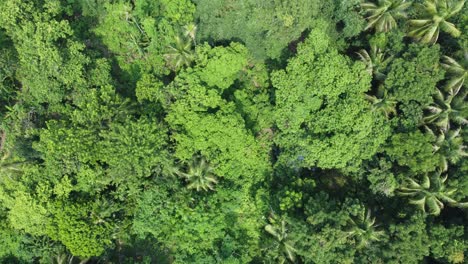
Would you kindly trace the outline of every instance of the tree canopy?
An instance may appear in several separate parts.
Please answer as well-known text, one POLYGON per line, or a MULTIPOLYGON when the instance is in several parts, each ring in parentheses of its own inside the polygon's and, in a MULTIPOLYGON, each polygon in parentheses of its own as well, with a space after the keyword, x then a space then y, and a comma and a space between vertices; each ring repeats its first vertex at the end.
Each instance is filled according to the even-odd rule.
POLYGON ((231 264, 258 263, 416 263, 466 263, 468 256, 468 192, 467 131, 468 7, 464 0, 328 0, 242 0, 2 0, 0 6, 0 263, 227 263, 231 264))

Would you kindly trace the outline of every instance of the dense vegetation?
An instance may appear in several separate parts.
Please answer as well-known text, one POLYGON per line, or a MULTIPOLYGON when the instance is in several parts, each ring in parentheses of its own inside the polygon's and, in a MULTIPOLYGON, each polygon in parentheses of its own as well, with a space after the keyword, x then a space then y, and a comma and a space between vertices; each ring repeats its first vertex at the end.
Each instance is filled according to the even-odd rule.
POLYGON ((0 9, 0 261, 4 263, 346 263, 466 263, 468 250, 468 164, 464 141, 468 138, 468 108, 465 100, 468 89, 468 4, 463 0, 146 0, 1 0, 0 9))

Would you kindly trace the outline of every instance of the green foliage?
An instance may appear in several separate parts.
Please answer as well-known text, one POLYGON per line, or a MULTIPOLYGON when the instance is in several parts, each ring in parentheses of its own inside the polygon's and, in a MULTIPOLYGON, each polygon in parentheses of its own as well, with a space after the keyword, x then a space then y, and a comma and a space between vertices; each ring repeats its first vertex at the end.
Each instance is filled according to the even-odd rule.
POLYGON ((445 227, 441 225, 434 225, 429 231, 429 237, 431 254, 437 259, 445 262, 452 263, 463 263, 465 259, 464 253, 467 247, 466 242, 464 238, 464 228, 461 226, 457 226, 445 227))
POLYGON ((420 46, 412 44, 402 56, 402 58, 398 58, 393 61, 390 66, 390 70, 385 81, 385 87, 389 88, 389 94, 406 104, 413 100, 423 105, 427 105, 432 101, 431 97, 438 81, 440 81, 443 77, 443 72, 439 66, 439 60, 440 54, 438 46, 430 47, 420 46))
POLYGON ((9 0, 2 4, 0 16, 0 23, 12 40, 15 46, 19 62, 16 77, 22 83, 21 96, 31 105, 37 105, 41 103, 47 103, 53 106, 63 100, 73 89, 80 89, 87 83, 83 76, 84 67, 90 61, 81 53, 85 45, 76 41, 71 37, 73 33, 67 21, 55 19, 60 10, 58 1, 50 1, 37 9, 31 2, 9 0))
POLYGON ((466 99, 468 10, 464 0, 349 0, 345 1, 291 0, 241 1, 227 0, 3 0, 0 9, 0 263, 339 263, 464 263, 467 246, 468 166, 465 142, 468 136, 466 99))
POLYGON ((276 105, 277 125, 281 133, 277 143, 283 150, 282 158, 289 162, 296 160, 300 156, 304 156, 304 167, 317 166, 323 168, 343 168, 349 164, 358 165, 363 160, 371 157, 385 140, 387 136, 388 130, 383 121, 384 117, 378 113, 369 112, 369 105, 362 94, 370 89, 369 76, 360 63, 351 63, 348 58, 339 54, 332 46, 324 32, 319 29, 314 29, 304 44, 299 48, 298 56, 290 60, 287 69, 275 72, 271 78, 276 89, 276 105))
POLYGON ((428 245, 429 239, 425 229, 426 229, 426 224, 423 217, 419 213, 410 218, 400 222, 401 223, 393 223, 388 226, 388 234, 390 238, 385 248, 381 252, 385 263, 397 264, 398 263, 420 263, 424 257, 428 255, 429 251, 428 245))
POLYGON ((391 137, 390 145, 385 149, 388 156, 399 165, 408 167, 412 172, 427 172, 434 171, 438 164, 439 155, 434 155, 432 143, 434 139, 430 134, 424 134, 418 130, 411 133, 406 133, 396 134, 391 137))
POLYGON ((189 1, 172 1, 166 0, 162 1, 140 0, 135 1, 118 1, 114 3, 106 3, 102 5, 105 10, 104 14, 99 16, 99 24, 93 30, 98 36, 102 37, 102 41, 110 51, 116 55, 120 67, 126 71, 130 80, 136 81, 138 76, 142 72, 154 72, 159 74, 168 73, 164 68, 164 60, 163 56, 168 48, 179 34, 180 29, 192 21, 192 16, 194 12, 194 5, 189 1))
POLYGON ((102 254, 106 248, 111 243, 110 239, 113 229, 104 223, 91 222, 89 216, 91 204, 83 203, 78 202, 70 205, 58 203, 54 209, 55 213, 55 219, 57 230, 56 238, 60 240, 70 251, 74 255, 84 257, 98 256, 102 254))
POLYGON ((217 42, 228 41, 239 41, 243 42, 256 58, 261 59, 271 58, 276 59, 280 57, 282 52, 287 46, 291 42, 299 38, 304 31, 312 26, 313 19, 317 16, 320 9, 320 2, 313 0, 295 0, 291 1, 271 0, 259 2, 254 0, 250 0, 241 2, 237 1, 221 0, 196 0, 195 2, 197 9, 195 16, 199 22, 200 33, 198 37, 201 40, 212 40, 217 42))

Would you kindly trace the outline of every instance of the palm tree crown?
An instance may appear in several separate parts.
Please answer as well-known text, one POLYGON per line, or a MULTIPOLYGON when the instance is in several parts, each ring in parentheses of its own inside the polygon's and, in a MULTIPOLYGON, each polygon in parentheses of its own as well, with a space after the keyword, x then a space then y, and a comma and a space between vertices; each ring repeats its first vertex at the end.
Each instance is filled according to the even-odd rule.
POLYGON ((456 90, 452 90, 445 95, 440 89, 436 89, 436 92, 433 97, 434 102, 426 108, 430 113, 422 119, 425 124, 432 124, 436 126, 445 131, 447 131, 452 125, 457 124, 462 126, 468 124, 468 120, 466 119, 467 109, 467 105, 465 101, 466 96, 466 92, 461 91, 460 89, 456 90))
POLYGON ((462 8, 466 0, 457 1, 447 0, 425 0, 424 4, 420 5, 422 12, 422 17, 419 19, 414 19, 409 21, 411 29, 408 35, 423 43, 436 43, 439 36, 440 29, 441 30, 455 37, 460 36, 461 32, 457 29, 453 23, 446 21, 459 12, 462 8))
POLYGON ((461 63, 457 62, 456 60, 452 58, 447 56, 443 56, 443 60, 442 65, 446 70, 449 76, 451 77, 448 82, 445 88, 454 92, 454 93, 458 93, 463 86, 468 75, 468 51, 465 51, 464 58, 461 63))
POLYGON ((458 190, 454 188, 447 189, 445 185, 448 176, 446 173, 443 177, 440 172, 437 172, 431 177, 425 174, 421 183, 419 183, 412 179, 408 179, 406 185, 405 185, 399 189, 399 195, 411 197, 408 203, 416 205, 423 211, 433 215, 439 215, 444 206, 444 202, 452 206, 464 208, 468 207, 468 203, 461 203, 452 198, 453 194, 458 190))
POLYGON ((378 111, 383 112, 388 119, 391 114, 395 115, 397 114, 396 109, 397 102, 394 98, 387 95, 387 91, 383 85, 380 85, 377 91, 376 95, 371 95, 365 94, 366 99, 372 104, 372 108, 374 111, 378 111))
POLYGON ((366 65, 366 69, 368 73, 372 75, 375 79, 379 81, 383 81, 386 77, 386 70, 388 65, 392 58, 393 57, 386 57, 383 51, 375 45, 371 45, 370 53, 363 49, 357 52, 357 54, 362 62, 366 65))
POLYGON ((287 260, 294 262, 296 258, 296 254, 297 250, 294 247, 293 243, 290 238, 288 232, 286 225, 286 221, 283 219, 279 219, 276 215, 272 213, 269 218, 269 223, 265 227, 265 231, 275 238, 278 248, 282 255, 277 259, 279 259, 279 263, 283 263, 287 260), (285 260, 284 254, 286 258, 285 260))
POLYGON ((187 167, 187 171, 185 172, 178 171, 177 174, 188 182, 187 189, 194 189, 197 191, 202 191, 214 190, 214 185, 218 182, 214 173, 214 168, 210 166, 210 164, 202 157, 194 157, 190 162, 187 167))
POLYGON ((184 66, 189 66, 195 58, 194 52, 192 48, 192 40, 188 38, 177 36, 174 44, 168 46, 168 50, 164 56, 168 65, 172 70, 177 71, 184 66))
POLYGON ((411 4, 411 2, 406 2, 406 0, 378 0, 377 3, 371 2, 365 2, 360 5, 364 11, 368 16, 365 18, 368 20, 368 24, 365 29, 375 28, 376 32, 387 32, 396 27, 397 25, 396 19, 406 17, 405 11, 411 4))
POLYGON ((375 229, 379 226, 375 222, 375 217, 372 217, 370 209, 366 210, 364 209, 361 214, 358 215, 357 218, 350 218, 349 222, 350 222, 351 226, 347 233, 349 237, 353 237, 357 242, 357 247, 360 248, 368 247, 371 243, 376 242, 381 240, 385 233, 384 231, 379 231, 375 229))
POLYGON ((460 128, 456 130, 442 131, 441 130, 439 135, 437 137, 432 130, 428 129, 426 131, 436 137, 436 139, 433 146, 434 152, 440 154, 440 159, 439 166, 442 171, 447 171, 449 163, 452 164, 457 164, 462 158, 467 156, 467 153, 465 151, 465 147, 463 144, 463 140, 460 134, 460 128))

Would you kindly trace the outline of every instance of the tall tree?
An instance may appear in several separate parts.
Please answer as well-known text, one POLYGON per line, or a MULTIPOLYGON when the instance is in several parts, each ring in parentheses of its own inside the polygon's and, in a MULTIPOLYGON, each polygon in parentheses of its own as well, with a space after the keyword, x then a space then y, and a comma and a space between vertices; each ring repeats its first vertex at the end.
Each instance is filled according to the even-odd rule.
POLYGON ((370 82, 371 76, 366 72, 362 63, 353 63, 346 57, 339 54, 327 36, 323 28, 318 27, 311 32, 308 39, 299 47, 297 56, 289 61, 287 68, 273 73, 272 78, 273 85, 276 89, 276 123, 279 130, 277 141, 278 145, 281 149, 280 160, 286 164, 298 164, 304 167, 337 168, 343 168, 351 164, 358 166, 363 160, 371 157, 385 140, 388 134, 388 128, 384 123, 385 116, 379 112, 370 111, 370 105, 365 99, 364 94, 371 88, 370 82))

